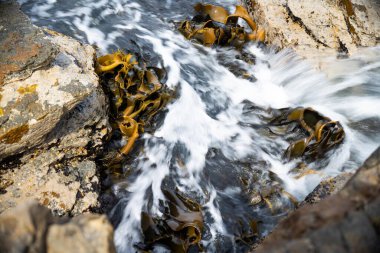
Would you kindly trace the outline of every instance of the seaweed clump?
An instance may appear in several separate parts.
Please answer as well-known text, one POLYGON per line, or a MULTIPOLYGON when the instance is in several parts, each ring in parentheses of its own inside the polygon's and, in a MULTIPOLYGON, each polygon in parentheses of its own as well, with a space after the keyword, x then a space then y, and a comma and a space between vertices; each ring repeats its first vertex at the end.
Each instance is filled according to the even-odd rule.
POLYGON ((344 139, 345 135, 343 128, 340 123, 322 115, 311 108, 304 108, 300 107, 294 109, 286 108, 280 110, 280 115, 276 117, 271 121, 270 125, 279 127, 284 126, 286 127, 285 131, 289 131, 296 135, 296 140, 292 142, 285 152, 285 156, 288 160, 304 156, 310 159, 315 159, 321 157, 328 151, 342 143, 344 139))
POLYGON ((162 201, 163 212, 163 217, 154 217, 145 212, 142 212, 141 217, 141 225, 144 236, 144 243, 137 244, 136 247, 145 251, 152 250, 154 245, 162 245, 169 248, 172 252, 183 253, 193 250, 196 252, 202 250, 200 243, 202 235, 203 225, 203 219, 200 205, 191 199, 182 195, 177 191, 162 190, 166 198, 166 202, 162 201))
POLYGON ((103 87, 110 98, 111 106, 111 122, 113 130, 123 137, 127 139, 127 143, 118 151, 122 155, 127 155, 131 150, 140 133, 144 132, 144 127, 160 109, 164 107, 168 101, 170 97, 168 90, 163 84, 166 74, 164 70, 156 67, 149 67, 142 61, 138 62, 136 57, 130 53, 127 54, 121 51, 106 55, 97 58, 97 65, 96 70, 102 81, 103 87))
POLYGON ((252 19, 245 8, 241 6, 236 6, 236 10, 233 14, 229 14, 223 7, 207 4, 198 3, 193 7, 198 14, 190 21, 188 20, 181 22, 178 28, 181 33, 188 39, 193 39, 207 46, 219 45, 220 46, 229 46, 240 47, 245 43, 249 41, 259 41, 263 42, 265 39, 265 32, 263 29, 259 29, 256 24, 252 19), (243 19, 251 29, 251 33, 247 32, 244 27, 238 24, 239 19, 243 19))

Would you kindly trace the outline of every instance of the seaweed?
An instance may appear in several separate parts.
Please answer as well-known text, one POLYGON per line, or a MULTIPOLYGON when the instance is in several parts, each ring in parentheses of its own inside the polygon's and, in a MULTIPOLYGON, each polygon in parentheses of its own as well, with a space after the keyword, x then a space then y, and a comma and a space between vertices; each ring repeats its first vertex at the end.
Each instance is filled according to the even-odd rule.
MULTIPOLYGON (((294 133, 300 132, 301 138, 292 142, 285 152, 285 157, 289 160, 303 156, 314 159, 322 156, 334 147, 343 142, 345 135, 343 128, 340 123, 322 115, 311 108, 306 108, 300 107, 294 109, 288 108, 282 109, 279 116, 276 117, 270 122, 269 126, 288 126, 288 130, 294 133)), ((313 173, 312 171, 307 173, 313 173)))
POLYGON ((200 205, 193 200, 182 195, 177 191, 173 191, 163 190, 166 200, 164 204, 164 208, 162 217, 154 217, 145 212, 142 212, 141 217, 141 226, 144 236, 144 243, 139 243, 135 245, 138 248, 145 251, 152 250, 153 246, 158 244, 168 247, 173 252, 183 253, 188 252, 190 248, 200 250, 203 248, 200 244, 203 227, 203 219, 200 205))
POLYGON ((263 42, 265 39, 265 32, 263 29, 259 29, 256 24, 249 15, 247 10, 241 6, 236 6, 235 12, 233 14, 229 14, 223 7, 207 4, 197 3, 194 8, 198 15, 194 16, 191 21, 187 20, 180 22, 178 29, 188 40, 194 39, 206 46, 211 46, 215 45, 224 46, 233 46, 238 48, 248 41, 259 41, 263 42), (238 20, 239 18, 243 19, 253 31, 250 33, 246 32, 245 28, 238 24, 238 20))
POLYGON ((127 155, 131 150, 139 135, 144 132, 144 126, 151 120, 153 116, 165 106, 170 97, 166 87, 162 83, 166 74, 163 69, 152 67, 147 67, 145 62, 137 61, 136 56, 130 53, 127 54, 121 51, 109 54, 97 58, 97 62, 96 71, 101 78, 103 87, 110 98, 111 104, 111 123, 113 130, 118 132, 122 136, 127 138, 127 142, 119 151, 120 155, 127 155))

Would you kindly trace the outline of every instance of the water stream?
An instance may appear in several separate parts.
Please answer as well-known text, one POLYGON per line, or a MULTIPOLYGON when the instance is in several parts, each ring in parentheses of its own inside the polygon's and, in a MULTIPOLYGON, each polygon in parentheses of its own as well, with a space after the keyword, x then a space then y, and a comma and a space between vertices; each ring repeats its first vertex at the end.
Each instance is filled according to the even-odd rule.
MULTIPOLYGON (((365 49, 349 58, 338 59, 334 56, 324 60, 329 66, 329 75, 313 69, 309 63, 287 49, 277 52, 272 48, 252 43, 243 48, 245 53, 255 56, 255 65, 250 65, 241 60, 241 53, 233 49, 209 48, 188 41, 176 30, 174 22, 188 18, 194 13, 192 7, 198 0, 155 0, 84 0, 72 1, 48 0, 44 1, 28 0, 19 0, 23 9, 37 26, 45 26, 97 46, 100 54, 109 53, 120 48, 142 54, 152 64, 166 69, 168 73, 166 85, 177 92, 177 96, 167 107, 155 131, 145 133, 142 137, 139 156, 125 164, 125 170, 131 170, 128 177, 116 183, 111 190, 121 199, 110 215, 118 221, 114 239, 119 253, 136 251, 133 245, 143 240, 140 226, 142 210, 160 215, 160 200, 165 199, 162 188, 176 188, 194 198, 201 204, 206 226, 202 239, 202 244, 206 252, 246 252, 249 247, 235 238, 251 219, 260 221, 260 236, 267 234, 283 216, 293 208, 292 201, 285 196, 274 201, 277 211, 273 211, 266 205, 252 205, 253 192, 261 192, 271 187, 278 187, 301 202, 322 179, 347 171, 354 171, 380 143, 380 47, 365 49), (268 129, 263 126, 272 109, 301 106, 311 107, 324 115, 341 123, 346 133, 345 140, 338 148, 331 150, 324 159, 309 163, 308 167, 319 172, 297 177, 291 172, 300 160, 285 161, 283 154, 289 144, 285 139, 268 134, 268 129), (248 80, 238 77, 230 70, 237 66, 254 77, 248 80)), ((236 1, 230 0, 208 1, 233 9, 236 1)), ((167 252, 164 247, 156 247, 154 252, 167 252)))

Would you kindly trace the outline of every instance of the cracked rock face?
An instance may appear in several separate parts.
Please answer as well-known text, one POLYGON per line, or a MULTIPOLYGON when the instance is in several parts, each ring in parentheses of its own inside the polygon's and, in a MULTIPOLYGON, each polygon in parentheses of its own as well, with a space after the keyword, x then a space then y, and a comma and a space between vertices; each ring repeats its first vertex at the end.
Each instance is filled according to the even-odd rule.
POLYGON ((75 215, 98 207, 98 194, 100 189, 99 170, 94 160, 103 147, 103 142, 109 129, 106 100, 94 70, 95 51, 93 47, 82 44, 71 38, 55 32, 41 29, 32 25, 29 20, 19 9, 19 5, 11 1, 0 2, 0 95, 0 213, 11 207, 34 198, 60 215, 66 214, 75 215))
POLYGON ((250 12, 261 27, 265 29, 268 43, 282 48, 291 47, 296 50, 299 54, 308 58, 312 58, 317 57, 324 53, 327 55, 333 55, 339 52, 352 54, 356 51, 358 47, 367 46, 374 46, 379 43, 380 35, 380 4, 375 0, 306 0, 302 1, 294 0, 244 0, 242 1, 250 10, 250 12))

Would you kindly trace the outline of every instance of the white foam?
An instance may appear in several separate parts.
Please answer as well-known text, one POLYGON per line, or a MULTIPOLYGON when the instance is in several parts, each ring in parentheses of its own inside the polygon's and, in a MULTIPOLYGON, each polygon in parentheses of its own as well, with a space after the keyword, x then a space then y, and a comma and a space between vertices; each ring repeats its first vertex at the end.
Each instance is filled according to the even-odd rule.
MULTIPOLYGON (((116 192, 122 189, 130 193, 121 221, 115 232, 115 242, 119 252, 130 252, 134 243, 141 241, 140 221, 143 210, 159 215, 158 201, 165 198, 161 191, 161 185, 165 177, 172 177, 180 190, 184 192, 191 191, 201 199, 204 214, 212 218, 208 225, 212 238, 221 235, 230 236, 223 220, 219 205, 220 194, 234 195, 240 192, 227 186, 222 194, 212 186, 200 181, 206 161, 206 154, 210 148, 218 148, 230 161, 238 161, 249 156, 264 160, 271 171, 275 173, 283 180, 285 189, 301 201, 322 179, 339 174, 342 169, 353 170, 377 147, 380 140, 380 130, 368 136, 351 125, 365 119, 380 119, 380 75, 377 70, 380 66, 380 47, 366 49, 347 59, 339 60, 334 58, 326 59, 326 63, 330 63, 330 73, 318 72, 290 50, 283 50, 277 53, 273 50, 264 50, 254 44, 245 49, 256 56, 256 64, 251 66, 241 63, 242 67, 253 75, 258 81, 252 82, 235 76, 217 59, 220 53, 233 57, 237 53, 232 50, 222 49, 216 50, 192 44, 159 17, 160 14, 147 12, 142 4, 128 0, 95 1, 89 0, 78 1, 78 5, 67 11, 54 11, 59 2, 54 0, 34 5, 32 11, 41 18, 55 17, 71 25, 76 32, 76 36, 98 45, 103 52, 107 52, 118 40, 132 31, 137 38, 152 45, 154 53, 162 57, 162 64, 168 72, 167 84, 170 88, 179 90, 178 98, 167 107, 168 112, 162 126, 152 135, 144 135, 145 145, 135 172, 136 179, 128 184, 124 182, 114 186, 116 192), (332 119, 340 121, 345 130, 346 136, 344 143, 337 149, 330 153, 330 157, 323 167, 318 163, 310 163, 310 168, 318 170, 318 174, 295 178, 291 172, 297 161, 284 162, 281 156, 289 144, 284 140, 273 140, 264 136, 254 129, 239 123, 261 124, 261 119, 256 116, 247 116, 243 114, 242 101, 249 101, 262 108, 275 108, 305 106, 313 108, 332 119), (104 20, 116 16, 121 17, 108 32, 93 24, 95 18, 91 16, 94 9, 101 10, 99 16, 104 20), (174 147, 180 144, 189 153, 180 169, 170 164, 174 147), (146 17, 156 21, 157 28, 150 29, 143 25, 146 17), (153 199, 152 206, 149 211, 147 195, 151 190, 153 199)), ((211 239, 205 243, 209 252, 214 251, 211 239)), ((174 1, 166 0, 166 6, 174 5, 174 1)), ((225 0, 220 3, 233 4, 233 0, 225 0)), ((157 248, 157 252, 165 251, 157 248)))

